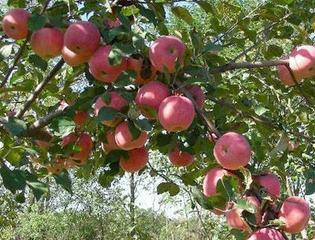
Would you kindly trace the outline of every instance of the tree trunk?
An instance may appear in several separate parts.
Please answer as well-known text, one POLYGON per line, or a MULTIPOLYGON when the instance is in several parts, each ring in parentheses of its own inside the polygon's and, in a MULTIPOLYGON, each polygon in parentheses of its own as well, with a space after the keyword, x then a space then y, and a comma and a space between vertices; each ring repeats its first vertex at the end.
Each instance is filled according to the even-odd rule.
POLYGON ((136 231, 135 226, 136 228, 135 213, 135 188, 136 186, 135 181, 135 177, 133 172, 130 176, 130 202, 129 209, 130 213, 131 227, 130 235, 131 239, 136 239, 136 231))

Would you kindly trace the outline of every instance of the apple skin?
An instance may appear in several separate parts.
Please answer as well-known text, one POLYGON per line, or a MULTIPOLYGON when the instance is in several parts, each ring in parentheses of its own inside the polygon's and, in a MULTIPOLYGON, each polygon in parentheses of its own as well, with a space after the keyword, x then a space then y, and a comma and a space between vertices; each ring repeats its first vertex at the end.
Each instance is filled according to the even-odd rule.
POLYGON ((148 63, 145 62, 143 58, 141 58, 137 59, 131 57, 127 59, 127 69, 130 70, 134 71, 136 74, 135 83, 139 85, 145 84, 155 80, 157 77, 156 70, 148 60, 148 63))
POLYGON ((268 193, 274 198, 279 198, 280 196, 281 187, 279 178, 275 175, 271 173, 267 173, 267 174, 260 175, 258 176, 254 176, 253 179, 255 182, 264 188, 265 188, 268 193))
POLYGON ((27 37, 28 33, 28 20, 30 16, 30 15, 26 10, 19 8, 9 10, 3 18, 2 23, 3 32, 9 37, 16 40, 24 39, 27 37))
POLYGON ((61 53, 63 45, 63 34, 59 29, 55 28, 41 28, 33 33, 31 37, 31 45, 34 52, 39 56, 44 59, 54 58, 55 57, 61 55, 61 53))
POLYGON ((74 52, 73 52, 65 46, 63 46, 62 51, 62 56, 65 62, 70 66, 78 66, 84 63, 88 62, 89 58, 89 56, 84 56, 77 54, 74 52))
POLYGON ((271 228, 262 228, 255 232, 250 236, 248 240, 285 240, 285 239, 282 234, 278 230, 271 228))
POLYGON ((90 72, 93 76, 96 79, 104 83, 111 83, 116 81, 119 76, 123 71, 127 69, 127 59, 123 58, 120 64, 115 65, 111 65, 108 58, 112 48, 110 45, 109 45, 98 48, 89 61, 89 66, 90 72))
MULTIPOLYGON (((226 215, 227 222, 230 227, 241 230, 246 231, 250 228, 249 227, 246 222, 241 216, 243 209, 233 208, 227 212, 226 215)), ((258 199, 254 196, 246 196, 245 199, 256 208, 255 218, 256 220, 256 225, 258 225, 260 224, 262 219, 262 215, 260 211, 260 205, 261 205, 258 199)))
POLYGON ((122 24, 119 18, 117 17, 114 19, 109 19, 109 18, 104 21, 104 25, 108 28, 111 29, 116 28, 121 26, 122 24))
POLYGON ((37 145, 41 148, 43 149, 47 149, 52 145, 48 142, 43 140, 36 140, 34 141, 36 144, 37 145))
POLYGON ((111 152, 109 151, 120 149, 116 143, 115 138, 115 131, 113 130, 109 130, 108 132, 107 130, 106 137, 106 143, 104 142, 101 143, 102 148, 104 152, 111 152))
POLYGON ((168 155, 169 159, 174 166, 177 167, 186 167, 191 165, 192 164, 194 160, 194 156, 187 152, 183 151, 180 150, 178 146, 175 147, 175 148, 170 151, 168 155))
POLYGON ((149 50, 149 57, 152 64, 158 71, 163 72, 165 71, 165 69, 170 73, 175 73, 176 61, 183 65, 183 61, 184 55, 186 48, 182 41, 178 38, 174 36, 161 36, 153 43, 149 50))
POLYGON ((219 138, 214 147, 213 152, 215 158, 218 163, 224 168, 231 170, 236 170, 242 167, 247 165, 250 159, 251 155, 251 149, 249 144, 246 138, 240 134, 233 132, 228 132, 219 138))
POLYGON ((65 46, 71 51, 81 56, 92 56, 92 54, 96 51, 99 46, 100 40, 100 34, 98 29, 93 23, 86 21, 79 21, 71 24, 66 31, 64 35, 64 46, 65 46))
POLYGON ((164 129, 170 132, 179 132, 188 129, 192 123, 194 119, 195 115, 195 111, 194 106, 190 99, 186 97, 182 96, 169 96, 162 101, 159 107, 158 113, 158 117, 159 121, 164 129))
POLYGON ((128 159, 124 159, 122 156, 119 162, 120 167, 125 171, 128 172, 133 173, 139 171, 145 167, 148 161, 148 157, 149 155, 147 149, 144 147, 140 147, 142 148, 138 148, 128 151, 128 155, 129 157, 128 159))
POLYGON ((87 120, 89 116, 87 112, 81 111, 76 111, 75 115, 74 116, 74 121, 77 126, 81 128, 82 127, 83 127, 87 120))
POLYGON ((311 215, 310 210, 309 204, 302 198, 295 196, 291 196, 286 199, 283 203, 279 213, 279 219, 285 223, 283 230, 292 234, 298 233, 302 231, 307 225, 311 215))
MULTIPOLYGON (((124 108, 128 106, 128 101, 121 96, 118 92, 113 91, 111 92, 110 93, 110 99, 109 103, 105 103, 105 101, 101 98, 103 97, 98 97, 94 105, 94 108, 95 116, 98 116, 98 114, 102 107, 110 107, 119 111, 123 110, 124 108)), ((103 124, 110 127, 114 127, 123 120, 120 118, 115 118, 117 119, 103 121, 103 124)))
POLYGON ((148 138, 148 136, 146 132, 141 132, 139 137, 137 139, 133 139, 133 137, 129 129, 128 122, 126 121, 124 121, 117 126, 115 130, 115 140, 118 147, 124 150, 131 150, 136 148, 140 148, 144 146, 148 138))
MULTIPOLYGON (((277 68, 278 76, 282 83, 287 86, 294 86, 296 84, 288 68, 289 68, 289 66, 283 65, 278 65, 277 68)), ((292 69, 291 69, 297 82, 300 82, 301 79, 298 79, 296 76, 296 75, 292 69)), ((287 57, 285 60, 287 60, 289 61, 287 57)))
POLYGON ((196 103, 199 108, 203 108, 205 100, 205 95, 203 91, 200 86, 196 85, 191 85, 185 88, 190 92, 190 93, 194 99, 196 103))
POLYGON ((142 86, 138 91, 135 100, 136 104, 141 110, 144 116, 150 119, 154 119, 158 116, 151 113, 150 110, 156 110, 156 114, 157 113, 160 105, 163 100, 170 95, 170 91, 167 85, 163 84, 162 82, 156 81, 152 81, 142 86), (145 110, 147 106, 151 109, 149 110, 145 110))
POLYGON ((293 49, 290 55, 289 62, 290 67, 295 74, 296 78, 296 79, 301 80, 299 79, 307 78, 315 76, 315 47, 310 45, 302 45, 304 46, 300 46, 293 49))

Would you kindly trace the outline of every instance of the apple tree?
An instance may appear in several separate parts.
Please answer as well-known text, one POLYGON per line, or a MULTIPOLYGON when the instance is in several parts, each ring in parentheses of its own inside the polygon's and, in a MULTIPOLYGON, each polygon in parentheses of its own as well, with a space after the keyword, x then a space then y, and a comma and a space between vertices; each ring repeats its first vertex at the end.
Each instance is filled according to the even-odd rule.
POLYGON ((314 33, 315 25, 313 1, 294 0, 258 1, 252 0, 202 1, 156 1, 117 0, 113 1, 8 0, 1 10, 2 20, 0 84, 0 173, 3 185, 16 196, 16 201, 24 201, 26 193, 32 192, 38 200, 49 192, 48 179, 53 179, 72 194, 70 171, 78 178, 88 178, 97 174, 100 186, 109 187, 112 181, 126 174, 141 174, 148 171, 152 177, 164 179, 157 189, 157 194, 168 193, 172 196, 184 190, 192 197, 194 203, 226 219, 233 235, 238 239, 287 239, 300 234, 306 240, 311 233, 306 232, 310 217, 310 205, 303 197, 314 193, 315 167, 314 158, 315 136, 314 95, 315 58, 314 33), (161 160, 155 165, 150 160, 151 154, 159 154, 161 160))

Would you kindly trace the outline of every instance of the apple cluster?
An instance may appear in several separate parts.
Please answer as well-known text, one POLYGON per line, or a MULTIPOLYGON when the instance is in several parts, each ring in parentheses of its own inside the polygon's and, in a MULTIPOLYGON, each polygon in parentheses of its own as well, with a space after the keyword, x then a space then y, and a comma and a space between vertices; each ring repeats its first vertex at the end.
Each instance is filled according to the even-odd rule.
MULTIPOLYGON (((204 107, 205 95, 201 87, 197 85, 189 85, 184 88, 191 96, 186 97, 180 90, 173 90, 166 84, 158 80, 157 76, 161 73, 174 74, 179 66, 183 66, 186 47, 180 39, 174 36, 162 36, 155 40, 149 49, 148 59, 141 57, 123 57, 120 63, 114 65, 110 64, 109 56, 112 50, 112 46, 101 42, 101 35, 98 29, 93 23, 86 21, 79 21, 71 24, 64 32, 57 28, 45 27, 32 33, 30 43, 34 52, 42 58, 47 59, 62 55, 65 62, 72 67, 87 63, 91 74, 96 80, 105 84, 110 84, 116 81, 123 72, 130 70, 135 72, 135 84, 139 86, 134 102, 143 117, 156 122, 167 132, 179 132, 187 130, 191 125, 196 115, 196 110, 204 107), (143 74, 143 68, 149 69, 149 74, 143 74)), ((259 240, 285 239, 280 231, 284 230, 289 233, 297 233, 304 229, 308 222, 310 215, 310 208, 304 199, 297 197, 288 197, 278 210, 277 204, 280 200, 280 182, 277 176, 271 173, 266 173, 252 177, 251 189, 247 189, 242 198, 255 208, 255 232, 250 235, 249 240, 261 239, 259 240), (265 227, 267 222, 278 218, 284 223, 280 230, 265 227), (262 190, 269 196, 267 201, 260 196, 262 190)), ((251 146, 243 135, 233 132, 229 132, 220 137, 210 132, 209 140, 216 142, 213 151, 214 158, 220 166, 208 171, 203 182, 203 192, 206 197, 217 196, 217 185, 225 177, 236 177, 241 189, 242 181, 235 172, 247 166, 251 158, 251 146)), ((121 114, 110 120, 105 120, 101 123, 109 128, 101 145, 103 150, 108 153, 114 150, 123 150, 128 152, 128 158, 121 157, 119 164, 124 171, 133 173, 141 170, 147 165, 149 154, 146 146, 149 136, 148 132, 142 131, 135 137, 131 129, 129 120, 121 114)), ((65 168, 85 165, 93 148, 93 142, 91 136, 82 129, 89 115, 85 112, 76 112, 74 118, 76 126, 75 132, 63 137, 59 145, 68 153, 67 157, 61 157, 56 159, 54 164, 46 166, 49 173, 58 174, 65 168)), ((315 46, 302 46, 294 49, 289 57, 289 66, 283 65, 278 66, 279 77, 285 85, 293 85, 301 80, 315 75, 315 46)), ((8 12, 3 19, 3 29, 6 35, 14 39, 25 39, 28 35, 28 19, 30 14, 22 9, 13 9, 8 12)), ((127 110, 130 102, 112 87, 107 98, 98 95, 92 107, 95 117, 99 116, 104 108, 110 108, 123 113, 127 110)), ((252 228, 241 214, 246 210, 239 209, 235 202, 228 202, 223 209, 215 208, 213 213, 225 216, 228 224, 233 228, 248 232, 252 228)), ((175 167, 185 167, 191 165, 194 160, 194 156, 182 150, 178 142, 169 152, 169 160, 175 167)), ((103 27, 114 28, 121 25, 120 19, 106 20, 103 27)), ((36 141, 39 146, 46 149, 50 147, 50 142, 36 141)))

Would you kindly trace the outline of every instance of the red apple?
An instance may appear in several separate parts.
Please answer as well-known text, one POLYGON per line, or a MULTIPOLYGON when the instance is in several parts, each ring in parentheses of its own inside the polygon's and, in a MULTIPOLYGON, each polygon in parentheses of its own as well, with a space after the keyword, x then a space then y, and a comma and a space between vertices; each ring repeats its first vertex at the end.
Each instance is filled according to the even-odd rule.
POLYGON ((78 21, 80 22, 73 23, 69 26, 64 35, 64 46, 65 46, 71 51, 81 56, 92 56, 92 54, 96 51, 99 46, 100 40, 100 34, 98 29, 93 23, 86 21, 78 21))
POLYGON ((122 25, 122 24, 119 18, 117 16, 115 19, 111 19, 109 18, 104 21, 105 26, 111 29, 114 28, 116 28, 122 25))
MULTIPOLYGON (((110 99, 108 103, 105 102, 102 97, 98 97, 94 105, 94 111, 96 116, 98 116, 99 112, 100 111, 102 107, 110 107, 119 111, 121 111, 126 107, 128 106, 128 101, 121 96, 118 92, 113 91, 111 92, 110 93, 110 99)), ((121 118, 117 118, 112 120, 107 120, 103 122, 103 124, 111 127, 115 127, 118 123, 122 121, 122 119, 121 118)))
POLYGON ((194 99, 196 103, 199 108, 203 108, 205 100, 205 95, 203 91, 200 86, 196 85, 191 85, 185 88, 190 92, 190 93, 194 99))
POLYGON ((251 149, 249 144, 245 137, 240 134, 233 132, 229 132, 220 137, 214 146, 213 153, 216 160, 222 167, 231 170, 236 170, 242 167, 247 165, 250 159, 251 155, 251 149))
POLYGON ((55 57, 61 54, 62 49, 63 45, 63 34, 59 29, 55 28, 41 28, 33 33, 31 39, 31 45, 34 52, 39 56, 44 59, 47 59, 55 57))
POLYGON ((120 166, 124 171, 132 173, 135 172, 139 171, 145 167, 148 161, 148 152, 146 148, 144 147, 140 147, 142 148, 138 148, 128 151, 128 159, 126 159, 122 157, 121 158, 119 162, 120 166))
POLYGON ((48 149, 49 148, 51 144, 49 142, 42 140, 37 140, 33 141, 41 148, 44 149, 48 149))
MULTIPOLYGON (((226 217, 228 225, 233 228, 245 231, 247 231, 249 228, 248 224, 246 222, 241 216, 243 209, 239 209, 234 207, 226 213, 226 217)), ((245 198, 248 202, 254 206, 256 211, 255 213, 256 225, 258 225, 260 224, 262 219, 262 215, 260 209, 260 205, 261 205, 259 201, 256 197, 252 196, 246 196, 245 198)))
POLYGON ((158 118, 163 128, 170 132, 179 132, 188 129, 192 123, 194 119, 195 115, 195 111, 194 106, 190 99, 186 97, 182 96, 171 96, 164 99, 161 103, 159 107, 158 114, 158 118))
POLYGON ((27 37, 28 33, 28 19, 30 15, 26 10, 19 8, 15 8, 17 9, 13 9, 6 13, 7 14, 3 17, 2 24, 3 32, 9 37, 15 39, 15 40, 24 39, 27 37))
POLYGON ((120 149, 116 143, 115 138, 115 131, 113 130, 109 130, 111 131, 107 131, 106 136, 106 143, 104 142, 101 143, 103 151, 107 152, 111 152, 109 151, 120 149))
POLYGON ((116 65, 111 65, 108 58, 112 48, 110 45, 108 45, 98 48, 98 49, 93 55, 90 59, 89 62, 90 73, 94 76, 94 78, 104 83, 111 83, 115 81, 116 81, 119 76, 127 67, 127 61, 126 59, 122 59, 121 63, 116 65))
POLYGON ((183 60, 186 47, 180 39, 174 36, 161 36, 154 42, 150 48, 149 53, 149 57, 152 64, 158 71, 163 72, 166 70, 170 73, 176 72, 175 71, 176 63, 183 64, 183 60))
POLYGON ((79 127, 83 127, 83 126, 86 122, 89 116, 87 112, 81 111, 76 111, 74 116, 74 120, 75 124, 79 127))
POLYGON ((89 56, 84 56, 77 54, 69 49, 65 46, 63 46, 62 51, 62 56, 65 62, 70 66, 77 66, 82 64, 89 61, 89 56))
POLYGON ((302 198, 295 196, 291 196, 293 197, 289 197, 284 201, 279 214, 279 219, 285 223, 285 226, 283 227, 284 231, 288 232, 293 234, 301 232, 307 225, 311 215, 310 210, 309 204, 302 198))
POLYGON ((146 132, 141 132, 139 137, 135 139, 134 140, 132 134, 130 131, 127 120, 126 121, 121 123, 116 127, 115 132, 115 140, 118 147, 124 150, 131 150, 136 148, 140 148, 144 146, 147 140, 148 136, 146 132))
POLYGON ((148 83, 155 80, 157 76, 156 74, 156 70, 149 61, 149 60, 146 61, 142 58, 137 59, 135 58, 128 58, 127 61, 127 69, 129 70, 133 70, 136 74, 135 83, 140 85, 148 83))
POLYGON ((184 167, 188 166, 192 164, 194 160, 194 156, 187 152, 183 151, 180 150, 178 146, 175 147, 175 148, 170 151, 168 156, 173 165, 177 167, 184 167))
POLYGON ((310 45, 305 45, 294 48, 290 55, 289 62, 290 67, 295 74, 297 80, 298 79, 307 78, 315 76, 315 47, 310 45))
POLYGON ((279 179, 276 175, 269 173, 267 174, 263 174, 258 176, 254 176, 253 180, 267 191, 271 196, 275 198, 279 198, 280 196, 280 192, 281 188, 279 179))
MULTIPOLYGON (((289 64, 288 66, 284 65, 279 65, 277 66, 278 76, 279 78, 284 85, 288 86, 292 86, 296 84, 289 70, 289 64)), ((291 68, 291 70, 295 77, 297 82, 298 82, 302 79, 297 79, 295 75, 295 74, 291 68)), ((289 61, 287 57, 285 60, 287 60, 289 61)))
POLYGON ((281 232, 278 231, 272 228, 262 228, 253 233, 248 240, 285 240, 285 239, 281 233, 281 232))
POLYGON ((164 84, 158 81, 152 81, 142 86, 137 93, 135 101, 137 105, 141 110, 144 116, 145 116, 150 119, 152 119, 156 118, 159 107, 161 103, 164 99, 170 95, 170 91, 167 85, 164 84), (156 112, 152 114, 152 110, 156 112))

